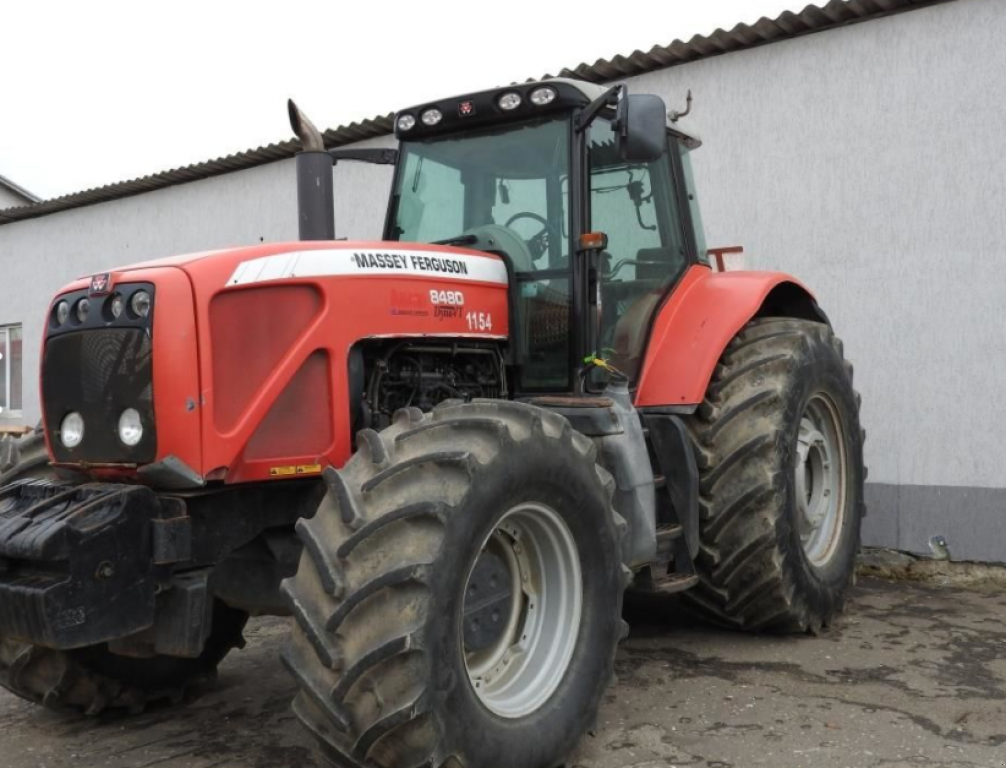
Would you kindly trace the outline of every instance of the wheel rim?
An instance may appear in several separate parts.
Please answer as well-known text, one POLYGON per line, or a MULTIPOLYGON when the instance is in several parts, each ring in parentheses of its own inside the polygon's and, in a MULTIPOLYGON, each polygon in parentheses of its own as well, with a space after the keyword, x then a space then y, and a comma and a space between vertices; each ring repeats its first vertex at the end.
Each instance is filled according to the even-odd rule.
POLYGON ((481 553, 466 579, 460 641, 470 684, 482 704, 502 718, 521 718, 539 709, 556 690, 566 673, 578 638, 582 604, 582 578, 577 547, 566 524, 552 508, 538 503, 523 503, 506 512, 482 546, 481 553))
POLYGON ((845 516, 845 496, 847 461, 840 420, 834 403, 824 393, 817 393, 810 399, 801 418, 797 443, 797 458, 795 472, 796 501, 799 533, 804 552, 811 563, 818 568, 826 565, 837 551, 845 516))

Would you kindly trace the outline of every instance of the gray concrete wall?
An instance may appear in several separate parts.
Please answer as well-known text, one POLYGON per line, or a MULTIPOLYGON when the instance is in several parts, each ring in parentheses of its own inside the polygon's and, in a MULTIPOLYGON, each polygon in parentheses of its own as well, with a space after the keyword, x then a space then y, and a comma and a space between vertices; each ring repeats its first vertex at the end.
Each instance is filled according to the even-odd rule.
MULTIPOLYGON (((691 87, 697 100, 687 124, 706 140, 695 158, 709 245, 744 245, 746 266, 794 272, 815 290, 845 342, 864 401, 871 514, 865 529, 866 542, 923 551, 931 534, 945 534, 956 557, 1005 561, 1006 553, 1006 466, 1000 461, 999 438, 1006 426, 1006 404, 998 395, 1006 366, 1006 339, 995 322, 998 308, 1006 304, 1006 173, 1001 136, 1006 119, 1006 15, 1001 0, 962 0, 633 78, 632 89, 662 94, 673 109, 691 87)), ((295 238, 293 167, 285 162, 109 203, 0 227, 0 322, 25 321, 26 372, 36 370, 41 317, 51 296, 70 276, 100 271, 111 265, 180 252, 295 238)), ((336 170, 339 236, 374 237, 380 233, 390 170, 344 163, 336 170)), ((38 418, 35 382, 25 381, 25 419, 38 418)))
POLYGON ((867 541, 925 552, 930 535, 945 534, 955 556, 1006 562, 1006 465, 1002 460, 1006 402, 1001 396, 1006 368, 1006 339, 997 318, 1006 302, 1006 167, 1002 138, 1006 115, 1006 8, 1001 0, 963 0, 637 77, 634 87, 663 94, 673 106, 690 87, 697 98, 689 123, 706 141, 695 160, 709 245, 745 245, 747 267, 792 271, 813 288, 845 342, 862 396, 872 511, 866 527, 867 541))

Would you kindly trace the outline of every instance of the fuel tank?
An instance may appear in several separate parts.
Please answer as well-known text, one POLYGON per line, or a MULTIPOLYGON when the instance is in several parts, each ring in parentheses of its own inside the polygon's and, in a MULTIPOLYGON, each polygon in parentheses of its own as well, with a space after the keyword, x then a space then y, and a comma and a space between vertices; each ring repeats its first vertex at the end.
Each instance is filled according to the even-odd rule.
POLYGON ((193 254, 134 265, 76 281, 59 293, 51 305, 42 357, 42 402, 49 451, 58 465, 85 467, 95 476, 135 474, 154 487, 195 487, 213 479, 230 483, 297 478, 320 473, 326 465, 341 466, 351 453, 349 351, 364 339, 433 338, 473 340, 507 340, 509 333, 507 268, 500 257, 482 252, 423 244, 325 241, 281 243, 193 254), (141 284, 154 296, 149 316, 142 323, 128 307, 116 317, 110 310, 114 298, 131 297, 141 284), (136 446, 124 445, 116 427, 126 408, 138 412, 143 432, 136 446), (84 417, 83 436, 78 445, 66 447, 61 425, 73 411, 84 417), (76 323, 75 306, 85 297, 90 304, 86 322, 76 323), (60 323, 57 308, 64 299, 72 304, 69 319, 60 323), (149 380, 137 381, 141 365, 149 380))

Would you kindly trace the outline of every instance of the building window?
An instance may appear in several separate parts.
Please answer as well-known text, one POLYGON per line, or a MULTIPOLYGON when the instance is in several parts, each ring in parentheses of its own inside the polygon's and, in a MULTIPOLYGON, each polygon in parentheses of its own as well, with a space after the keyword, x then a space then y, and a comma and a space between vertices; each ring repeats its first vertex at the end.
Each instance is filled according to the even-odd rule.
POLYGON ((20 416, 22 408, 22 326, 18 325, 0 326, 0 410, 0 417, 7 415, 12 416, 20 416))

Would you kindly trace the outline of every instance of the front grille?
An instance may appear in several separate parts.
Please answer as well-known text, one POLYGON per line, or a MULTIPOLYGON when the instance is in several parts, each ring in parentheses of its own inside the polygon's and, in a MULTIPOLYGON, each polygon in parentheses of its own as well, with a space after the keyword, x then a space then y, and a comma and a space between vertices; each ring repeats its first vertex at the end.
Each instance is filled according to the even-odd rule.
POLYGON ((156 438, 153 405, 152 348, 149 331, 138 328, 110 328, 98 330, 86 330, 49 337, 44 351, 42 369, 42 390, 47 427, 55 460, 59 462, 98 464, 139 464, 152 462, 156 455, 156 438), (134 408, 139 412, 144 429, 139 445, 128 447, 119 440, 117 429, 120 415, 126 408, 134 408), (79 446, 69 450, 61 443, 59 430, 64 417, 72 411, 80 412, 85 424, 83 439, 79 446))

